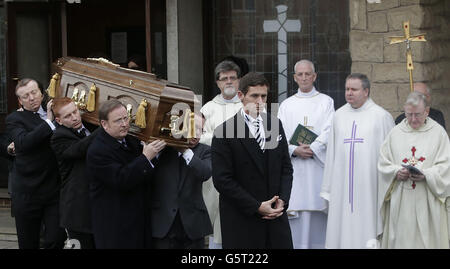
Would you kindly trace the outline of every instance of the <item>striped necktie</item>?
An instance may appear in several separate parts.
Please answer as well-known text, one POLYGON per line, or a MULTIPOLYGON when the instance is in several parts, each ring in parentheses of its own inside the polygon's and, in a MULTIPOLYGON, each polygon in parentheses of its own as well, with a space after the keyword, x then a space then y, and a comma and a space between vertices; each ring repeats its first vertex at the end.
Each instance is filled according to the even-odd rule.
POLYGON ((256 130, 255 135, 256 140, 260 147, 263 152, 265 151, 264 149, 265 143, 265 139, 262 134, 261 130, 262 126, 262 121, 259 119, 255 119, 257 120, 253 122, 254 125, 256 130))

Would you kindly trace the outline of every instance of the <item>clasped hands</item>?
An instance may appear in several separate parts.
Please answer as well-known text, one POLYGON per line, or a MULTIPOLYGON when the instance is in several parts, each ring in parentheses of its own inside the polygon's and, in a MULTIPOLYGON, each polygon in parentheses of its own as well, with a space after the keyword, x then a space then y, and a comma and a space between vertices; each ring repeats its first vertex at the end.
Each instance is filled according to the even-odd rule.
POLYGON ((294 150, 294 155, 299 157, 303 159, 307 159, 312 158, 314 153, 313 152, 310 148, 310 145, 306 144, 302 144, 300 143, 298 147, 294 150))
POLYGON ((413 174, 408 171, 409 170, 405 168, 401 168, 397 173, 397 177, 396 175, 397 180, 401 181, 405 181, 409 179, 414 182, 423 181, 425 180, 425 175, 421 174, 413 174))
POLYGON ((258 212, 261 216, 262 214, 262 219, 271 220, 275 219, 283 215, 284 208, 285 202, 277 196, 275 196, 270 200, 262 202, 259 208, 258 207, 258 212))

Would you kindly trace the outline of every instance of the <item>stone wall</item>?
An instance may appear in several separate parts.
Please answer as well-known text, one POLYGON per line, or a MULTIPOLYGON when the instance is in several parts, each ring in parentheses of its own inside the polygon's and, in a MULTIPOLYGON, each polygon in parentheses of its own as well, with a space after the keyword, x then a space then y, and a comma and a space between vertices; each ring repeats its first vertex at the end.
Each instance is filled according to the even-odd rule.
POLYGON ((371 98, 393 114, 394 119, 403 111, 403 104, 409 92, 409 74, 406 69, 406 44, 389 44, 391 36, 404 36, 403 22, 409 20, 411 28, 411 35, 426 34, 427 42, 413 42, 412 47, 414 66, 413 77, 415 82, 424 82, 429 84, 433 90, 432 95, 432 106, 442 111, 446 120, 447 131, 450 132, 450 1, 446 0, 381 0, 381 3, 370 3, 366 0, 349 0, 350 16, 350 51, 352 59, 352 72, 358 72, 367 74, 372 84, 371 98))

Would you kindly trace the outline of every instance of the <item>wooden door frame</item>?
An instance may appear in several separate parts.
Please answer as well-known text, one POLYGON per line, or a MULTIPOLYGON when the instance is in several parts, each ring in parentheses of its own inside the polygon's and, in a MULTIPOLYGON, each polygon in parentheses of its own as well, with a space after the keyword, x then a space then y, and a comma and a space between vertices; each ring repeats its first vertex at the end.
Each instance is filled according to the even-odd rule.
POLYGON ((8 114, 10 113, 18 108, 18 103, 15 94, 15 85, 16 87, 18 77, 17 54, 16 45, 17 47, 16 24, 16 15, 19 13, 26 13, 35 14, 44 12, 48 14, 48 23, 49 27, 48 31, 49 35, 49 56, 48 63, 50 68, 49 72, 51 72, 51 65, 57 58, 61 57, 62 52, 61 37, 61 26, 60 13, 61 5, 66 4, 62 2, 6 2, 6 8, 8 28, 7 33, 7 45, 8 51, 6 59, 7 63, 7 83, 8 114))

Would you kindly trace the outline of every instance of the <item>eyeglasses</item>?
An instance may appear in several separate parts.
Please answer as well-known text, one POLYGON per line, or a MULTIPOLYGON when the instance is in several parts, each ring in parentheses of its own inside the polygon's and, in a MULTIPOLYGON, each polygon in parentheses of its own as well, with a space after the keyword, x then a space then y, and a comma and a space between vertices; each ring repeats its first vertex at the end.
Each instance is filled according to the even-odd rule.
POLYGON ((113 121, 114 124, 120 124, 125 123, 125 124, 129 123, 130 118, 127 116, 126 117, 120 118, 113 121))
POLYGON ((238 78, 235 76, 231 76, 229 77, 223 77, 218 79, 218 81, 223 82, 225 82, 229 80, 232 82, 236 81, 238 78))
POLYGON ((423 115, 424 117, 425 111, 424 111, 420 113, 405 113, 405 116, 408 118, 421 118, 423 115))

